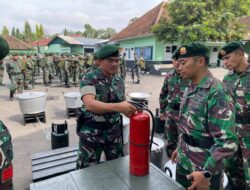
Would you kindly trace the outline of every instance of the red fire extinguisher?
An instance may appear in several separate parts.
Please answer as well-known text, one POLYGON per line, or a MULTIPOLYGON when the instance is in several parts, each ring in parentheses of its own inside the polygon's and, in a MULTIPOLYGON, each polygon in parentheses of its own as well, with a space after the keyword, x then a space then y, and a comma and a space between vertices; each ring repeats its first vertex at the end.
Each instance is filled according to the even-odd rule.
POLYGON ((150 153, 154 134, 154 122, 153 115, 151 111, 145 108, 142 109, 144 110, 141 109, 130 117, 130 173, 137 176, 144 176, 148 174, 149 172, 150 153), (150 135, 150 118, 149 114, 151 115, 153 124, 151 135, 151 138, 150 135), (148 114, 142 111, 145 110, 150 113, 148 114))

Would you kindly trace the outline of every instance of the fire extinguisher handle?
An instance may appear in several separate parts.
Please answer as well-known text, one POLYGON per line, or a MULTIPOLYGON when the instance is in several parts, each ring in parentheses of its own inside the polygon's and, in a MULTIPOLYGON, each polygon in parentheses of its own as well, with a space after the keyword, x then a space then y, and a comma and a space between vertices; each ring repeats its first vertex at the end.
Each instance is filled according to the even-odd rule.
POLYGON ((145 104, 134 101, 131 100, 127 102, 133 105, 138 109, 147 109, 147 105, 145 104))

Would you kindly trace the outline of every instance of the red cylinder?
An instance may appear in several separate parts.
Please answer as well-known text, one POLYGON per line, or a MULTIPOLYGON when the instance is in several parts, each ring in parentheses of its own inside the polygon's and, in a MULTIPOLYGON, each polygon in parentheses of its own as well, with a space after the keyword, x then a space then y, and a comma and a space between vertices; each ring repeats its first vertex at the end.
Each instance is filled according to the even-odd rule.
POLYGON ((148 174, 149 173, 149 169, 150 143, 150 117, 149 115, 141 111, 135 114, 133 114, 130 118, 130 151, 129 149, 130 155, 130 173, 137 176, 144 176, 148 174))

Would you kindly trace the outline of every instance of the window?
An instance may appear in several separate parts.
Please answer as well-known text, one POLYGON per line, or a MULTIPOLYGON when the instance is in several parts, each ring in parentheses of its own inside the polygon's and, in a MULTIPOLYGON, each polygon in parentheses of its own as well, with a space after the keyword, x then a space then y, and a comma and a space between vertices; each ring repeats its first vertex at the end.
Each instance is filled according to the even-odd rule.
POLYGON ((165 51, 167 53, 171 53, 171 46, 166 46, 165 51))
POLYGON ((212 50, 212 52, 217 52, 218 51, 218 47, 213 47, 212 50))
POLYGON ((153 48, 152 46, 147 46, 149 47, 137 47, 136 46, 135 51, 138 57, 142 57, 141 56, 145 59, 143 60, 152 60, 152 56, 153 48))

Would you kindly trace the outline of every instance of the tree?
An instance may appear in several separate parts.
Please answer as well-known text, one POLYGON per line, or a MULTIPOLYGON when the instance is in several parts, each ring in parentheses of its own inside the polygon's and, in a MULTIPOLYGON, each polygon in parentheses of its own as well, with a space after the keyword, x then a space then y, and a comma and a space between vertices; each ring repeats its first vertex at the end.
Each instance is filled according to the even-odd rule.
POLYGON ((24 39, 25 41, 30 42, 32 39, 32 32, 31 27, 28 21, 25 21, 24 32, 24 39))
POLYGON ((5 26, 3 26, 2 32, 2 36, 8 36, 9 35, 9 31, 7 27, 5 26))
POLYGON ((17 27, 16 29, 16 38, 21 39, 22 37, 19 29, 17 27))
POLYGON ((97 35, 97 30, 93 28, 90 24, 85 24, 84 27, 84 31, 83 36, 87 38, 96 38, 98 34, 97 35))
POLYGON ((191 1, 181 0, 173 0, 168 4, 166 8, 168 12, 170 19, 165 18, 161 18, 158 24, 153 27, 153 32, 157 37, 160 40, 172 42, 175 41, 179 41, 182 43, 187 43, 191 41, 217 41, 215 40, 225 41, 242 39, 245 33, 243 26, 239 23, 237 17, 247 14, 249 12, 250 0, 195 0, 191 1))
POLYGON ((17 37, 16 36, 16 30, 14 26, 12 29, 11 36, 17 37))
POLYGON ((44 36, 44 29, 41 23, 39 27, 40 38, 43 38, 44 36))

